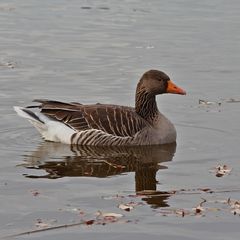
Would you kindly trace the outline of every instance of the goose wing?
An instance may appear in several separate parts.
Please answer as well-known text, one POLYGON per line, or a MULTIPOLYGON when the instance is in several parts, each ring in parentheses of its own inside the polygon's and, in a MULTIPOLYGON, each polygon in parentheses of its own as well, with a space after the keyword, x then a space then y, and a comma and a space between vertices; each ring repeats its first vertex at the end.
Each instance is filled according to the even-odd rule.
POLYGON ((142 118, 135 112, 134 108, 130 107, 115 105, 100 104, 86 105, 74 102, 70 103, 66 103, 57 101, 43 100, 33 100, 42 104, 38 106, 41 110, 41 112, 49 117, 62 122, 77 131, 92 129, 97 129, 116 136, 133 136, 139 131, 148 126, 148 122, 142 118))

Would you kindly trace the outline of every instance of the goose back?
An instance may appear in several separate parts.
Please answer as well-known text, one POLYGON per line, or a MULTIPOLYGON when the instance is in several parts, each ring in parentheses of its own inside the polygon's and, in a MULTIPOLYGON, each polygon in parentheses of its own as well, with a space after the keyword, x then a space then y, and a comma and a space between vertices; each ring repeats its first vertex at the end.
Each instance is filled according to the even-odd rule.
POLYGON ((136 113, 134 108, 125 106, 105 104, 82 105, 82 104, 74 102, 75 103, 65 103, 56 101, 44 100, 34 100, 42 104, 39 107, 42 113, 55 120, 62 122, 73 129, 77 131, 81 131, 95 129, 100 130, 104 132, 115 136, 124 137, 131 137, 149 125, 150 124, 136 113))

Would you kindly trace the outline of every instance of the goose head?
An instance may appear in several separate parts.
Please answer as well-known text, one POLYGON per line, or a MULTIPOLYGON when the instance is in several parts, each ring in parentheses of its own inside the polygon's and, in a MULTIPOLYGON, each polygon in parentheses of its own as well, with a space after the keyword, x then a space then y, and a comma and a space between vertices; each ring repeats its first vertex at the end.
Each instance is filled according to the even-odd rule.
POLYGON ((141 78, 138 84, 137 88, 137 92, 140 91, 144 91, 149 94, 151 95, 155 95, 167 93, 186 95, 186 92, 171 81, 168 75, 161 71, 157 70, 150 70, 146 72, 145 72, 141 78))

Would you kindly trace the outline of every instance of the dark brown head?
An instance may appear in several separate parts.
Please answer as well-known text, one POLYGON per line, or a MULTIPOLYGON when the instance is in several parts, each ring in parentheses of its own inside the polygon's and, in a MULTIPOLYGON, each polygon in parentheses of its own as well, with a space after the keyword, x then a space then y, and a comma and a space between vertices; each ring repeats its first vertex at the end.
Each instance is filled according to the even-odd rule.
POLYGON ((186 93, 184 90, 178 87, 170 80, 169 76, 164 73, 164 72, 156 70, 150 70, 146 72, 145 72, 141 78, 139 83, 138 84, 137 91, 139 91, 144 90, 150 94, 156 95, 165 93, 169 93, 185 95, 186 93))

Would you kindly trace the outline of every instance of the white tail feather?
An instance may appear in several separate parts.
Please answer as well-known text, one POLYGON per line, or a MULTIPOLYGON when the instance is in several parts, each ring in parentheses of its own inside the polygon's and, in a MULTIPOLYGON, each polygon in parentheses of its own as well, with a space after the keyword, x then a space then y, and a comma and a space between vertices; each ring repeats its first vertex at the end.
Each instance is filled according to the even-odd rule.
POLYGON ((61 143, 71 144, 71 137, 74 132, 75 134, 75 131, 63 123, 51 119, 39 112, 34 112, 26 108, 21 107, 17 106, 14 106, 14 109, 17 113, 20 116, 27 119, 39 132, 45 140, 57 142, 63 142, 61 143))
MULTIPOLYGON (((27 109, 22 107, 16 106, 15 106, 13 107, 15 111, 16 111, 18 115, 29 120, 36 121, 38 120, 35 118, 34 118, 25 111, 23 111, 27 109)), ((36 115, 36 118, 37 116, 34 112, 34 115, 36 115)), ((42 121, 37 121, 40 122, 42 121)))

